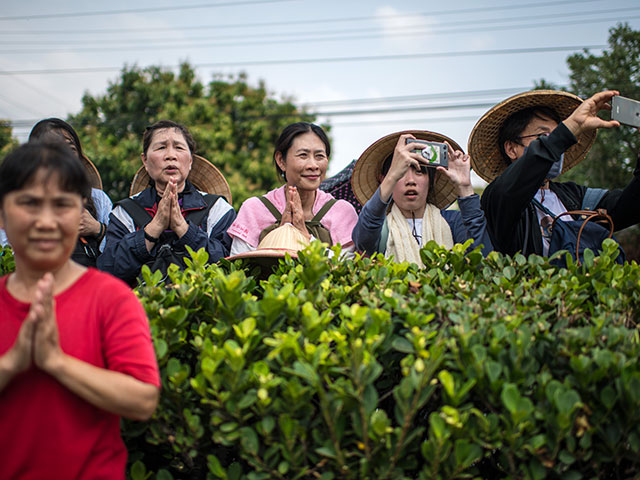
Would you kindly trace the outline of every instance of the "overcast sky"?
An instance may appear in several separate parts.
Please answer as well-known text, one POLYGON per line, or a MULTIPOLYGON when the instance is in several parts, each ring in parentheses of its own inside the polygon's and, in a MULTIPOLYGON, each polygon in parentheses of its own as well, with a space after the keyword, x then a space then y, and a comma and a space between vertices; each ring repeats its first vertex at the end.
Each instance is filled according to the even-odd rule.
POLYGON ((254 86, 262 78, 274 97, 291 96, 316 112, 327 112, 318 119, 330 123, 333 153, 329 174, 336 173, 379 137, 403 129, 427 129, 448 135, 465 148, 473 125, 490 106, 511 95, 531 88, 534 81, 542 78, 560 85, 568 84, 567 56, 586 47, 597 54, 607 42, 609 28, 625 20, 633 29, 640 30, 640 0, 519 1, 509 0, 406 1, 216 0, 184 0, 181 6, 162 0, 84 2, 68 0, 11 2, 4 0, 0 22, 0 117, 14 121, 14 135, 23 142, 36 120, 51 116, 65 117, 80 110, 83 93, 100 94, 117 79, 122 65, 161 65, 172 69, 185 59, 195 66, 200 80, 207 83, 213 74, 245 72, 254 86))

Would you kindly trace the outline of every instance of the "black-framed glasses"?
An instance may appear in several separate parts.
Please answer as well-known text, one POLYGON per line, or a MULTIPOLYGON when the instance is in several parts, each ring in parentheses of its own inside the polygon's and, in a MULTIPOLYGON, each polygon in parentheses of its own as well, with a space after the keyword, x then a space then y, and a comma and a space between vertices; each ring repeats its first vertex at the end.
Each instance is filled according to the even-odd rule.
POLYGON ((538 138, 545 136, 543 137, 549 136, 551 132, 544 132, 535 134, 520 136, 516 137, 516 139, 521 140, 527 138, 531 138, 535 137, 535 139, 540 139, 538 138))

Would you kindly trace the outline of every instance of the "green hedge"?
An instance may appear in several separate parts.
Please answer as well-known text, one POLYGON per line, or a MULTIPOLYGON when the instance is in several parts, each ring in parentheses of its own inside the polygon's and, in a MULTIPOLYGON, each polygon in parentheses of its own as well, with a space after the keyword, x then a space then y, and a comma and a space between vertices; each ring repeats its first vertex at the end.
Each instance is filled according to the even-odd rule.
POLYGON ((130 452, 130 478, 310 479, 597 478, 630 478, 640 472, 640 339, 636 323, 640 309, 640 269, 637 264, 614 264, 615 244, 608 241, 603 257, 586 256, 585 265, 559 270, 540 257, 490 255, 487 259, 458 245, 451 252, 430 243, 421 253, 427 268, 389 262, 381 256, 351 260, 328 259, 318 243, 301 253, 299 261, 286 260, 268 280, 258 282, 237 265, 205 266, 206 253, 195 253, 191 269, 171 272, 172 286, 155 285, 159 279, 146 274, 146 285, 136 289, 148 313, 164 384, 159 408, 150 423, 126 423, 124 433, 130 452))

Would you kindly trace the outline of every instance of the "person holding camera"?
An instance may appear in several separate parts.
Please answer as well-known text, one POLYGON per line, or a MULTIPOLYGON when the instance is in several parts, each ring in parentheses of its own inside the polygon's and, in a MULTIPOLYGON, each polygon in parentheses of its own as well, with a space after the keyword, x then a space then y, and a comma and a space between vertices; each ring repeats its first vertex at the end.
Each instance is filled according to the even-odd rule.
POLYGON ((390 134, 380 139, 365 150, 355 165, 352 178, 352 188, 357 198, 364 206, 352 234, 357 250, 370 255, 379 252, 389 256, 393 255, 397 262, 408 261, 423 266, 419 251, 430 239, 448 248, 472 238, 476 246, 481 244, 483 254, 487 254, 493 249, 486 231, 486 225, 479 198, 471 186, 469 158, 454 141, 443 135, 434 132, 414 130, 390 134), (448 156, 448 168, 437 164, 432 156, 422 154, 429 153, 448 156), (445 210, 457 198, 460 211, 445 210), (437 142, 431 146, 421 141, 437 142))
MULTIPOLYGON (((584 101, 575 95, 563 91, 535 90, 515 95, 495 106, 480 119, 471 133, 469 145, 474 171, 489 183, 482 196, 482 206, 486 216, 491 239, 496 250, 511 255, 520 252, 524 254, 549 255, 550 238, 549 226, 554 219, 548 212, 556 216, 567 211, 605 209, 613 221, 616 231, 640 222, 640 169, 637 165, 633 177, 624 190, 597 191, 571 182, 560 183, 553 180, 583 160, 593 143, 598 128, 612 128, 621 125, 616 120, 607 121, 597 116, 598 112, 610 109, 609 101, 618 91, 602 91, 584 101)), ((572 221, 571 215, 564 215, 559 220, 572 221)))

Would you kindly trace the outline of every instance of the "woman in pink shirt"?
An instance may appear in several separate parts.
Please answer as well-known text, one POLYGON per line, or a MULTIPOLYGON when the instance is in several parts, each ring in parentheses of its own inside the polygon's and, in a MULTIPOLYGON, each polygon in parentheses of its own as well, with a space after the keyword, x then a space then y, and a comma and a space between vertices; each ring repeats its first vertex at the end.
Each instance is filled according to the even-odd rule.
POLYGON ((354 246, 351 237, 351 233, 357 221, 357 214, 353 206, 344 200, 336 200, 331 194, 321 191, 319 187, 326 174, 330 153, 330 144, 325 132, 317 125, 305 122, 300 122, 289 125, 285 128, 276 143, 274 154, 274 160, 277 172, 287 182, 281 187, 271 191, 261 197, 252 197, 245 201, 239 211, 236 219, 227 232, 232 237, 231 256, 255 250, 261 238, 273 228, 289 223, 299 230, 309 240, 318 239, 331 245, 341 244, 343 251, 354 251, 354 246))

